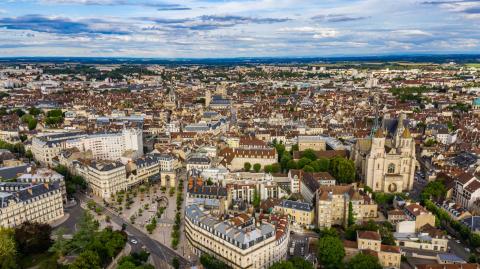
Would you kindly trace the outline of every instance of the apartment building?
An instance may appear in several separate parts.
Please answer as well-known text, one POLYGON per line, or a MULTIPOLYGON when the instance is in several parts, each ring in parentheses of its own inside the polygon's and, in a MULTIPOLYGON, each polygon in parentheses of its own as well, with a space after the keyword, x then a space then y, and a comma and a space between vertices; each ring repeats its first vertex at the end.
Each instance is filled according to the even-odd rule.
POLYGON ((77 162, 75 165, 75 169, 76 173, 84 177, 88 184, 89 189, 91 190, 93 194, 106 200, 119 191, 127 189, 129 185, 127 178, 125 165, 118 161, 92 161, 87 163, 83 163, 77 162))
POLYGON ((288 193, 282 189, 280 185, 273 181, 268 180, 258 181, 243 180, 241 181, 237 181, 226 184, 226 187, 232 200, 244 201, 251 204, 254 198, 256 192, 259 196, 262 201, 269 198, 274 198, 278 199, 282 198, 287 197, 288 193))
POLYGON ((279 204, 274 206, 274 211, 289 216, 289 220, 293 223, 303 226, 308 226, 314 224, 314 208, 312 204, 298 201, 282 200, 279 204))
POLYGON ((307 149, 311 149, 317 151, 325 151, 326 149, 326 141, 324 137, 322 136, 298 136, 297 140, 299 151, 303 151, 307 149))
POLYGON ((274 148, 233 148, 226 148, 220 151, 219 155, 222 159, 221 164, 232 171, 237 171, 243 169, 245 163, 247 162, 253 165, 257 163, 260 164, 263 169, 264 166, 273 164, 278 162, 278 154, 274 148))
POLYGON ((444 252, 448 251, 448 239, 446 234, 442 231, 428 224, 427 224, 422 227, 416 232, 415 229, 415 223, 412 221, 406 221, 397 226, 397 230, 394 234, 396 244, 401 247, 412 248, 424 250, 431 250, 435 251, 444 252))
POLYGON ((229 207, 231 200, 227 188, 221 186, 215 185, 206 185, 204 181, 200 178, 190 177, 188 182, 187 195, 187 204, 194 204, 202 205, 206 208, 207 207, 214 208, 218 208, 219 212, 225 212, 229 207))
POLYGON ((372 251, 375 253, 379 260, 380 265, 384 268, 400 268, 401 259, 401 255, 400 248, 396 246, 392 246, 386 245, 381 244, 381 237, 379 233, 375 231, 357 231, 357 245, 358 250, 363 251, 372 251))
POLYGON ((334 225, 340 225, 345 226, 348 221, 349 204, 352 203, 352 207, 356 222, 361 222, 371 218, 377 217, 378 206, 369 195, 360 190, 355 189, 353 185, 343 185, 341 186, 322 186, 316 191, 315 196, 316 224, 320 229, 329 228, 334 225))
MULTIPOLYGON (((300 192, 306 202, 313 202, 314 195, 320 186, 335 186, 336 180, 327 172, 317 172, 313 173, 309 172, 305 172, 297 170, 300 176, 299 184, 300 188, 300 192)), ((296 178, 294 177, 291 185, 296 185, 296 178)))
POLYGON ((46 183, 50 184, 56 181, 59 182, 60 189, 62 193, 62 197, 65 203, 67 200, 67 196, 65 183, 64 176, 60 174, 53 170, 46 168, 42 168, 34 170, 27 173, 24 173, 17 177, 17 182, 37 184, 46 183))
POLYGON ((472 207, 475 201, 480 199, 480 180, 473 175, 468 173, 464 173, 460 175, 454 180, 455 184, 453 189, 452 196, 455 202, 468 209, 472 207))
POLYGON ((59 180, 46 183, 38 183, 4 182, 0 183, 0 227, 14 227, 26 221, 45 223, 49 223, 63 217, 64 213, 62 189, 59 180))
POLYGON ((430 212, 420 205, 416 203, 410 203, 412 204, 405 205, 403 209, 404 212, 406 216, 406 219, 411 221, 415 221, 415 229, 416 231, 420 230, 420 228, 428 224, 434 227, 435 225, 435 215, 434 215, 430 212))
POLYGON ((160 159, 159 159, 152 155, 146 155, 146 156, 129 161, 125 166, 126 170, 127 183, 129 188, 136 185, 155 179, 159 179, 160 171, 160 159))
POLYGON ((160 170, 165 172, 168 171, 173 171, 177 162, 177 160, 173 155, 167 154, 153 154, 153 156, 159 160, 160 166, 160 170))
POLYGON ((121 132, 115 133, 107 133, 87 134, 83 132, 74 132, 51 134, 35 137, 32 140, 32 153, 35 159, 44 165, 54 166, 54 158, 59 156, 62 150, 67 149, 76 148, 82 152, 91 152, 94 159, 101 160, 116 160, 127 154, 133 157, 139 157, 143 155, 143 149, 142 130, 138 129, 125 129, 121 132))
POLYGON ((193 154, 189 156, 188 155, 186 162, 186 168, 188 172, 195 170, 196 171, 202 171, 206 169, 210 168, 211 163, 211 159, 207 156, 202 154, 193 154))
POLYGON ((223 220, 210 214, 210 212, 203 209, 195 204, 193 204, 185 208, 185 235, 188 243, 188 247, 191 248, 192 252, 199 256, 205 252, 224 262, 230 267, 234 269, 242 269, 246 268, 257 269, 269 268, 273 263, 286 259, 289 239, 288 222, 287 217, 274 215, 267 216, 260 216, 258 221, 246 214, 242 214, 223 220))

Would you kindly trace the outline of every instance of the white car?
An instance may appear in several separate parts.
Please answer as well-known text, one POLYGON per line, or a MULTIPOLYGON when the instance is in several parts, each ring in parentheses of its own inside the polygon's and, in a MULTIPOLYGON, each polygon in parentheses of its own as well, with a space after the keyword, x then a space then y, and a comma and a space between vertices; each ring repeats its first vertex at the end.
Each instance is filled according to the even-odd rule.
POLYGON ((136 244, 139 242, 137 240, 133 239, 130 241, 132 244, 136 244))

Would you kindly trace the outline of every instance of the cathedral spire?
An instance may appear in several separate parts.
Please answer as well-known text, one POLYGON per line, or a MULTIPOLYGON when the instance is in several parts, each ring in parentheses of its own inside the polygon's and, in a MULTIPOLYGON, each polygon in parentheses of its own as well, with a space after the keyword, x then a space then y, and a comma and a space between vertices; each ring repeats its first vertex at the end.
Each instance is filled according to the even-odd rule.
POLYGON ((375 133, 374 137, 377 138, 383 138, 385 137, 384 134, 383 128, 378 128, 375 133))
POLYGON ((412 137, 410 132, 409 129, 410 128, 404 128, 402 135, 402 138, 410 138, 412 137))

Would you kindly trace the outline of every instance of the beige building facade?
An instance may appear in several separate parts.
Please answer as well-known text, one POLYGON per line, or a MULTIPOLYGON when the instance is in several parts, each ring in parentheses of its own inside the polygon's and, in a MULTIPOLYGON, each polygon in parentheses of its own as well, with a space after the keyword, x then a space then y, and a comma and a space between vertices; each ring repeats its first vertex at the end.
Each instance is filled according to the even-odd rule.
POLYGON ((415 143, 408 128, 403 125, 405 119, 402 115, 397 122, 397 126, 394 132, 388 131, 380 127, 371 138, 363 139, 358 139, 352 152, 352 158, 354 159, 357 169, 365 184, 374 191, 393 193, 413 190, 413 185, 416 162, 415 151, 415 143))
POLYGON ((33 184, 28 183, 8 182, 0 183, 0 227, 14 227, 27 221, 43 223, 50 223, 64 216, 63 198, 61 186, 59 181, 47 183, 33 184))
POLYGON ((274 263, 286 259, 287 255, 289 237, 288 224, 288 220, 284 217, 280 218, 274 217, 268 220, 260 220, 257 226, 256 220, 246 215, 240 215, 231 219, 223 221, 211 215, 195 204, 186 207, 185 218, 185 234, 188 245, 192 252, 198 256, 206 253, 224 262, 230 267, 234 269, 247 269, 245 268, 258 269, 268 268, 274 263))
POLYGON ((334 225, 347 226, 348 218, 349 204, 352 203, 352 209, 356 222, 360 222, 372 218, 376 218, 377 216, 378 207, 370 196, 361 190, 357 190, 353 185, 346 185, 344 186, 321 186, 317 191, 315 195, 316 224, 319 229, 332 227, 334 225))

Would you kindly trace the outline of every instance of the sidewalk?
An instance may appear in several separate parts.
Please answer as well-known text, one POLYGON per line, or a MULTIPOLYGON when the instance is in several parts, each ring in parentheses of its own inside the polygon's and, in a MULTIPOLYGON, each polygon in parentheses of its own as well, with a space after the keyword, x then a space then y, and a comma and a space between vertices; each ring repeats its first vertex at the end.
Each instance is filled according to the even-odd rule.
POLYGON ((50 223, 50 226, 53 228, 55 228, 59 226, 65 222, 70 216, 70 214, 68 213, 64 213, 64 216, 50 223))

